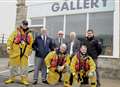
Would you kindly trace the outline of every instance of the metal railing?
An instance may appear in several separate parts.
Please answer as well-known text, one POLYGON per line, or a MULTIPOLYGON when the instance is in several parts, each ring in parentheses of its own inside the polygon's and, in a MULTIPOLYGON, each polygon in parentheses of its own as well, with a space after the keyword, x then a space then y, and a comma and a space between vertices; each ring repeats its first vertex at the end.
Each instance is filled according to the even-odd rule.
POLYGON ((5 43, 7 42, 8 35, 4 34, 0 34, 0 43, 4 44, 5 43))

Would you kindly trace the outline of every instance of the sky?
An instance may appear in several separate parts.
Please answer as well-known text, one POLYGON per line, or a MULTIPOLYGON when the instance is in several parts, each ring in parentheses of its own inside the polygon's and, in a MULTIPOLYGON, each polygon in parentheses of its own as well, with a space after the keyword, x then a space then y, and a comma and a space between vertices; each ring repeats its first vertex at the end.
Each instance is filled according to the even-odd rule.
POLYGON ((16 0, 0 0, 0 37, 1 35, 1 34, 5 34, 7 36, 11 33, 14 28, 15 24, 16 16, 16 0))
MULTIPOLYGON (((17 0, 0 0, 0 37, 1 35, 1 34, 5 34, 7 36, 11 34, 11 33, 15 28, 16 14, 16 4, 17 0)), ((25 1, 27 1, 27 5, 29 5, 39 3, 50 1, 52 0, 27 0, 25 1)), ((53 0, 54 1, 59 1, 57 0, 53 0)))
MULTIPOLYGON (((53 1, 65 1, 65 0, 26 0, 27 5, 33 5, 33 4, 44 3, 44 2, 51 2, 51 1, 53 2, 53 1)), ((67 1, 67 0, 66 1, 67 1)))

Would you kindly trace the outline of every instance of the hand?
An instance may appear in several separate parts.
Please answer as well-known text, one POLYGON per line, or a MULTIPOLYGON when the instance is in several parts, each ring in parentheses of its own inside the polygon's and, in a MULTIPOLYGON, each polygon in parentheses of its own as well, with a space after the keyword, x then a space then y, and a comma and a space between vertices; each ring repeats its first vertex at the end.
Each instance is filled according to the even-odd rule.
POLYGON ((7 53, 9 54, 10 53, 10 49, 12 48, 8 47, 7 48, 7 53))
POLYGON ((61 66, 61 70, 62 70, 66 67, 63 66, 65 65, 61 66))
POLYGON ((47 68, 47 73, 49 73, 49 68, 47 68))
POLYGON ((93 77, 94 76, 94 72, 89 72, 88 75, 89 77, 93 77))
POLYGON ((64 66, 59 66, 58 69, 59 71, 63 71, 64 70, 64 66))
POLYGON ((78 79, 78 77, 76 73, 73 73, 73 77, 76 79, 78 79))

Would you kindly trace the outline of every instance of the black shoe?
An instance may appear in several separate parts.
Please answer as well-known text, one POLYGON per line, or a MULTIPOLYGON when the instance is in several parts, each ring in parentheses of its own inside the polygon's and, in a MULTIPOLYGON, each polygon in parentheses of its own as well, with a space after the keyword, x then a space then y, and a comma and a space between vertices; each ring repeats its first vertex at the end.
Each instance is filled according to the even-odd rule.
POLYGON ((36 79, 33 83, 33 85, 36 85, 38 81, 36 79))
POLYGON ((46 80, 44 81, 42 81, 42 83, 47 84, 49 84, 46 80))
POLYGON ((59 78, 59 82, 62 82, 61 78, 60 80, 59 78))
POLYGON ((99 80, 97 80, 97 87, 100 87, 101 85, 99 80))
POLYGON ((96 87, 100 87, 101 86, 100 82, 99 85, 98 83, 96 87))
POLYGON ((82 77, 83 80, 81 84, 87 85, 88 83, 89 85, 89 80, 87 79, 90 79, 86 76, 87 77, 82 77))

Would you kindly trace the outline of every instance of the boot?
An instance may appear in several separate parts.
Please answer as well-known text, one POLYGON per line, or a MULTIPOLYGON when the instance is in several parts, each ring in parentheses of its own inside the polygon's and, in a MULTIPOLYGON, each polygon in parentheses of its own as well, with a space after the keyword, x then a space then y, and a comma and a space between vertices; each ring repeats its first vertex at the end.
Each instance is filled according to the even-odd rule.
POLYGON ((68 81, 64 81, 64 87, 72 87, 68 81))
POLYGON ((96 77, 92 77, 90 78, 91 86, 92 87, 97 87, 96 84, 96 77))
POLYGON ((15 76, 14 76, 12 77, 11 77, 3 83, 8 84, 9 84, 14 82, 15 80, 15 76))
POLYGON ((29 85, 29 84, 28 80, 26 76, 21 76, 21 83, 25 85, 29 85))
POLYGON ((91 87, 97 87, 96 84, 97 83, 91 83, 91 87))
POLYGON ((65 84, 64 87, 73 87, 71 85, 67 84, 65 84))

